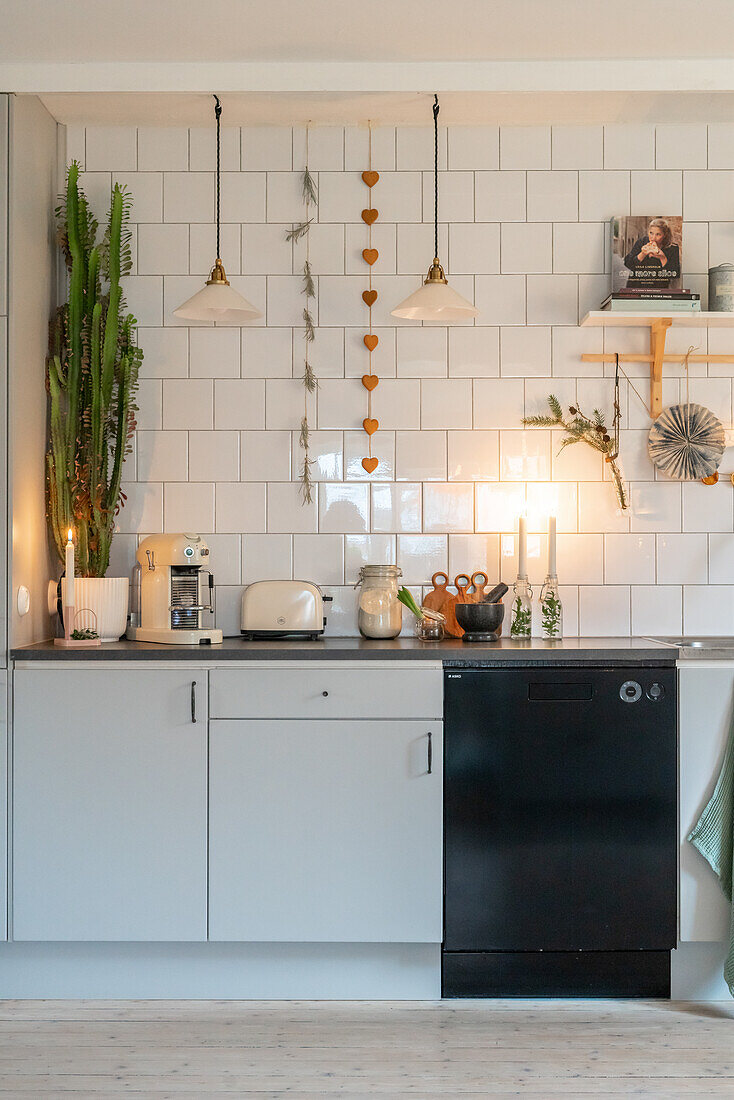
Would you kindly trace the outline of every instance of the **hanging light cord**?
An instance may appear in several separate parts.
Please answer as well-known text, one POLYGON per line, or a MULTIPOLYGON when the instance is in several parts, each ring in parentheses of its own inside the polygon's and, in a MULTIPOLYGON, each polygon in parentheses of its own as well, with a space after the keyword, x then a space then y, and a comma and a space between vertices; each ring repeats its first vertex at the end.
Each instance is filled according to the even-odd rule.
POLYGON ((433 114, 434 124, 434 256, 437 258, 439 254, 438 251, 438 125, 439 103, 437 94, 434 94, 433 114))
POLYGON ((221 259, 220 244, 220 168, 221 152, 220 121, 222 110, 219 97, 215 93, 216 142, 216 253, 217 259, 221 259))

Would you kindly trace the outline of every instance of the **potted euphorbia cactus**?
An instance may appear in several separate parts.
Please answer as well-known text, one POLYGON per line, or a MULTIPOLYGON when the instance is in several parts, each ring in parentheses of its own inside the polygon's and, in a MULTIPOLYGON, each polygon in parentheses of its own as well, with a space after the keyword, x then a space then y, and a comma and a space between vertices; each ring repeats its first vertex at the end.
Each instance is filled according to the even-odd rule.
POLYGON ((75 548, 75 607, 94 612, 76 625, 97 630, 103 641, 118 638, 126 628, 129 578, 106 578, 116 517, 125 500, 121 485, 123 464, 135 426, 135 398, 142 352, 136 345, 136 319, 126 310, 121 281, 131 268, 129 220, 131 200, 124 187, 113 185, 107 222, 100 240, 98 223, 79 184, 79 164, 73 161, 67 170, 66 191, 57 210, 58 237, 68 272, 68 301, 57 309, 50 326, 50 348, 46 369, 50 409, 49 443, 46 458, 48 524, 53 544, 62 564, 70 531, 75 548))

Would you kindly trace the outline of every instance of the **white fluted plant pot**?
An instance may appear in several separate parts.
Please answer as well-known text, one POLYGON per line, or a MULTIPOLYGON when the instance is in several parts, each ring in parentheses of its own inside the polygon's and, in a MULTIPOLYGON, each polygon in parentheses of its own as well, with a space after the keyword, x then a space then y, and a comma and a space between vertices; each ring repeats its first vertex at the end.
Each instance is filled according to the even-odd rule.
MULTIPOLYGON (((126 632, 129 595, 129 579, 109 577, 99 578, 89 578, 75 577, 75 605, 78 612, 70 629, 96 629, 102 642, 116 641, 126 632)), ((65 605, 66 578, 61 579, 63 606, 65 605)))

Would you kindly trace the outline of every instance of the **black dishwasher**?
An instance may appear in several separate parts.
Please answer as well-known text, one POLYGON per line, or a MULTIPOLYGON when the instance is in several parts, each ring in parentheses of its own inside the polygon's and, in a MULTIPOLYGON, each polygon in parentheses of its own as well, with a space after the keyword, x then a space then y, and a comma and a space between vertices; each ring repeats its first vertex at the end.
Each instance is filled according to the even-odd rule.
POLYGON ((630 667, 446 668, 445 673, 445 927, 442 963, 444 997, 559 996, 670 996, 670 954, 677 937, 677 713, 675 667, 630 667))

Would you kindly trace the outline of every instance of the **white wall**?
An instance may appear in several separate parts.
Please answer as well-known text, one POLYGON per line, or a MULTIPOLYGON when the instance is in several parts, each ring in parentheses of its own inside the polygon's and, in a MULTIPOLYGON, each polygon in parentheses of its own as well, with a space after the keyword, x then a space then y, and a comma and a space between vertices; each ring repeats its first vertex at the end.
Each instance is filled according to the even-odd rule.
POLYGON ((9 426, 10 543, 11 565, 10 610, 11 645, 20 646, 51 636, 47 602, 48 578, 57 575, 49 557, 45 516, 45 462, 47 409, 44 366, 48 345, 48 324, 55 301, 56 249, 54 239, 54 209, 58 192, 57 147, 57 125, 37 98, 10 96, 9 333, 9 398, 12 415, 9 426), (31 612, 22 619, 17 613, 16 594, 20 583, 29 588, 31 595, 31 612))
MULTIPOLYGON (((697 124, 453 128, 441 131, 441 254, 453 285, 481 310, 475 324, 449 328, 396 322, 389 310, 418 285, 432 257, 432 129, 380 127, 373 134, 374 162, 382 177, 371 195, 380 215, 372 238, 381 255, 372 272, 380 296, 372 317, 381 342, 373 364, 381 380, 375 395, 377 473, 370 479, 363 472, 366 350, 367 312, 359 298, 368 280, 361 254, 368 234, 359 214, 370 196, 359 175, 368 166, 365 128, 314 128, 310 161, 321 191, 317 223, 312 230, 312 261, 318 280, 318 327, 312 358, 321 386, 311 409, 318 500, 303 509, 295 480, 300 455, 295 434, 302 409, 301 247, 285 244, 285 229, 302 215, 298 174, 304 160, 304 131, 296 127, 223 130, 223 258, 234 285, 265 312, 263 321, 241 330, 181 326, 170 311, 201 285, 214 256, 213 129, 71 128, 68 151, 86 166, 82 183, 102 214, 113 178, 129 185, 135 200, 137 270, 126 286, 144 350, 138 436, 126 476, 127 499, 113 553, 113 572, 128 572, 139 535, 159 530, 197 529, 211 541, 220 626, 234 634, 241 584, 264 577, 304 577, 320 582, 334 597, 330 632, 355 633, 353 581, 362 562, 397 561, 409 586, 427 585, 434 570, 485 570, 510 582, 515 570, 513 526, 522 507, 529 507, 532 582, 539 585, 545 570, 545 515, 550 501, 559 515, 559 562, 567 634, 730 632, 734 621, 734 515, 728 478, 715 488, 658 480, 645 452, 649 419, 624 385, 623 463, 634 507, 619 515, 599 457, 579 446, 558 455, 558 438, 548 431, 522 431, 521 416, 543 410, 547 394, 611 412, 612 384, 600 365, 581 363, 581 351, 648 349, 646 330, 581 330, 577 322, 608 290, 607 218, 616 213, 684 213, 685 283, 705 296, 707 266, 734 259, 734 127, 697 124)), ((731 364, 692 367, 691 395, 732 425, 731 364)), ((734 352, 730 329, 671 332, 668 348, 734 352)), ((679 367, 666 367, 664 401, 669 404, 681 394, 679 367)))

